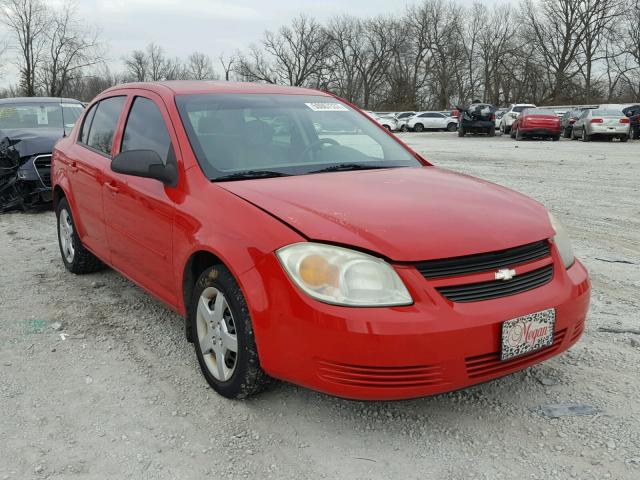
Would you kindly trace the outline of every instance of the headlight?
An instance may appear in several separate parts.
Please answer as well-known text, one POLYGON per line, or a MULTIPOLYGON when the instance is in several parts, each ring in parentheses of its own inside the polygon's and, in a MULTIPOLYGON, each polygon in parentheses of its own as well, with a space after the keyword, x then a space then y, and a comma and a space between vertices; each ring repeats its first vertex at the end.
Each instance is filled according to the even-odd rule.
POLYGON ((553 228, 557 234, 552 239, 556 246, 563 261, 565 267, 568 268, 574 263, 575 259, 570 240, 566 229, 563 224, 559 221, 549 212, 549 218, 553 228))
POLYGON ((276 253, 285 270, 294 282, 309 296, 326 303, 350 306, 386 306, 409 305, 413 303, 411 296, 395 271, 389 264, 379 258, 349 249, 327 245, 307 242, 293 244, 280 249, 276 253))

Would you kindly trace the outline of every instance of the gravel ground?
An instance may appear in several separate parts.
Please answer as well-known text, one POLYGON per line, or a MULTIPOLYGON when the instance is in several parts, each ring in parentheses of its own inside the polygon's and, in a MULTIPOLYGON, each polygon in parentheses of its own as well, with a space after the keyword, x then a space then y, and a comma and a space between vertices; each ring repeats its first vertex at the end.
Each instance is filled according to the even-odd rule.
POLYGON ((225 478, 326 479, 566 479, 640 479, 640 334, 600 332, 598 328, 638 329, 640 300, 640 143, 516 142, 506 137, 458 139, 453 133, 403 134, 402 138, 438 165, 470 174, 519 190, 543 202, 569 226, 576 253, 590 270, 593 282, 592 306, 583 340, 566 354, 512 376, 458 392, 411 401, 366 403, 338 399, 279 382, 264 394, 245 401, 226 401, 207 387, 198 370, 193 348, 184 341, 182 320, 114 271, 76 277, 65 272, 57 248, 53 213, 0 215, 0 479, 59 478, 97 479, 110 478, 155 479, 225 478), (600 411, 594 415, 547 418, 539 413, 540 406, 563 403, 586 404, 600 411))

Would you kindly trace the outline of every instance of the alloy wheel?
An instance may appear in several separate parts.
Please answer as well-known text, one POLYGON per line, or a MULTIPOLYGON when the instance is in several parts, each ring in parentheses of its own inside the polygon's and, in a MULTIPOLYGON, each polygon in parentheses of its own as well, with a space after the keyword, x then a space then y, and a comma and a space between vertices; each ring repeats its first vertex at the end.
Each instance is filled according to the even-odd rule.
POLYGON ((66 209, 61 209, 59 217, 59 238, 62 252, 66 261, 70 264, 74 262, 75 250, 73 243, 73 235, 74 231, 73 224, 71 217, 66 209))
POLYGON ((223 382, 229 380, 235 371, 237 360, 238 344, 234 319, 227 301, 223 293, 215 287, 208 287, 202 293, 198 302, 197 311, 197 336, 202 355, 207 368, 216 380, 223 382))

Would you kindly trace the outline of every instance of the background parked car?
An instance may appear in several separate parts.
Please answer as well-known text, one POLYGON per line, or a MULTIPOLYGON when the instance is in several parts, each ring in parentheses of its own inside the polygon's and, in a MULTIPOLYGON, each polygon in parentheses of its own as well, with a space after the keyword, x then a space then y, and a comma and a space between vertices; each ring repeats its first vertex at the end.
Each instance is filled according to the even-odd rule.
POLYGON ((495 115, 495 128, 498 129, 500 128, 500 123, 504 115, 504 114, 509 110, 505 108, 501 108, 496 110, 495 115))
POLYGON ((465 109, 460 108, 459 124, 458 129, 458 137, 464 137, 467 133, 476 134, 486 134, 490 136, 495 136, 495 108, 492 104, 478 103, 474 103, 465 109))
POLYGON ((606 108, 590 109, 584 110, 574 124, 572 131, 572 139, 580 139, 586 142, 590 141, 593 137, 604 138, 610 141, 614 138, 618 138, 621 142, 625 142, 629 139, 630 125, 630 119, 619 109, 607 107, 606 108))
POLYGON ((374 112, 368 111, 364 112, 377 122, 390 131, 398 131, 399 127, 398 122, 394 116, 390 114, 386 114, 385 116, 381 116, 374 112))
POLYGON ((574 123, 578 118, 581 114, 587 107, 579 107, 568 110, 562 117, 561 120, 561 135, 565 138, 570 138, 574 123))
POLYGON ((500 127, 499 127, 501 132, 507 134, 511 132, 512 126, 519 114, 523 111, 528 108, 536 108, 536 105, 532 104, 512 104, 508 111, 504 114, 501 120, 500 127))
POLYGON ((398 122, 398 130, 405 132, 409 130, 408 125, 407 126, 409 119, 415 116, 416 112, 410 111, 403 112, 397 112, 395 116, 398 122))
POLYGON ((528 108, 520 113, 512 125, 510 135, 517 140, 521 140, 527 137, 533 137, 550 138, 555 141, 559 140, 561 129, 561 121, 554 110, 538 108, 528 108))
POLYGON ((425 130, 439 130, 456 131, 458 126, 458 119, 450 117, 442 113, 441 112, 421 112, 410 118, 406 125, 411 131, 421 132, 425 130))
POLYGON ((640 105, 636 104, 623 108, 622 111, 630 120, 630 126, 629 139, 636 139, 640 138, 640 105))
POLYGON ((51 154, 54 144, 62 137, 71 130, 84 108, 81 102, 73 99, 42 97, 0 99, 0 212, 9 210, 31 208, 48 205, 51 200, 51 185, 50 176, 51 154))

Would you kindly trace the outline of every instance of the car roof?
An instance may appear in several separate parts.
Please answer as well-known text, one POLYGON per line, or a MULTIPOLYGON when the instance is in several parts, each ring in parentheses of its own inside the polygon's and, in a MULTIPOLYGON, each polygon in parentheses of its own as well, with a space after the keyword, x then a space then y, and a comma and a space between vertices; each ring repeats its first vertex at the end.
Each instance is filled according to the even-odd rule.
POLYGON ((83 105, 79 100, 70 98, 52 97, 15 97, 9 98, 0 99, 0 104, 28 103, 77 103, 83 105))
POLYGON ((113 87, 105 91, 104 93, 124 89, 143 89, 153 91, 160 94, 170 92, 176 95, 199 94, 219 94, 223 93, 238 94, 277 94, 300 95, 331 96, 330 94, 317 90, 299 87, 286 86, 269 84, 241 82, 213 81, 199 81, 183 80, 181 81, 145 82, 121 84, 113 87))

